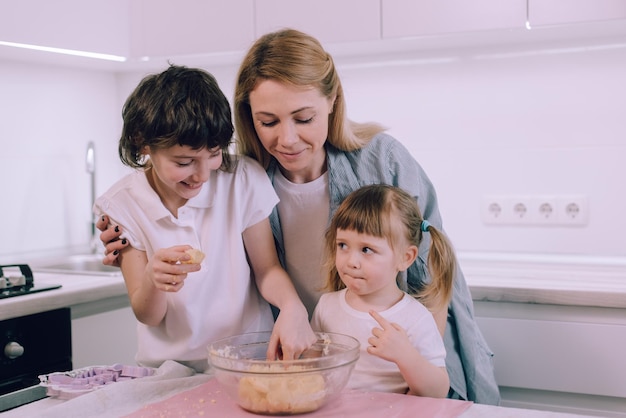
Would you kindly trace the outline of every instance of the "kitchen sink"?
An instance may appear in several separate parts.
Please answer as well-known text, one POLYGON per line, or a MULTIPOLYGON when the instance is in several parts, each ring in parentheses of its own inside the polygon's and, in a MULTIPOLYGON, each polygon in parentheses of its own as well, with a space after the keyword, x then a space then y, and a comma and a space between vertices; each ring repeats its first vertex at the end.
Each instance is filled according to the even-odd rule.
POLYGON ((117 267, 107 266, 102 263, 103 256, 100 254, 75 254, 77 255, 64 256, 53 259, 49 259, 38 263, 32 263, 31 267, 33 271, 38 272, 63 273, 67 274, 109 276, 117 276, 121 275, 121 270, 117 267))

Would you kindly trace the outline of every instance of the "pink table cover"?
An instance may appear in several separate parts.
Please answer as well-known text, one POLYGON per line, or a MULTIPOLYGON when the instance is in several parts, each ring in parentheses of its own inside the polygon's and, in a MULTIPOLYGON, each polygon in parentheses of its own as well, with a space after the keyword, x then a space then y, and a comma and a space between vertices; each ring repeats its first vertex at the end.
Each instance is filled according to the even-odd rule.
MULTIPOLYGON (((472 402, 447 399, 438 399, 388 393, 374 392, 344 391, 336 398, 318 410, 310 413, 295 416, 310 418, 348 418, 352 417, 367 418, 402 418, 406 417, 417 418, 453 418, 458 416, 471 406, 472 402)), ((239 407, 222 389, 215 379, 211 380, 197 387, 181 393, 162 401, 146 405, 141 409, 127 416, 133 418, 168 417, 211 417, 248 418, 261 416, 246 411, 239 407)))

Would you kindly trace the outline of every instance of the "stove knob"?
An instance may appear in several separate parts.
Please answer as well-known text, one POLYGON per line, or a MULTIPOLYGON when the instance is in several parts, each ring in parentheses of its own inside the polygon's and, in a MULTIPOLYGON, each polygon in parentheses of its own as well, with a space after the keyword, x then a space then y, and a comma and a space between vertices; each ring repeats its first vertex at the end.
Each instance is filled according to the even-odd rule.
POLYGON ((24 349, 19 343, 15 342, 10 342, 5 345, 4 350, 4 355, 10 359, 14 359, 23 355, 24 351, 24 349))

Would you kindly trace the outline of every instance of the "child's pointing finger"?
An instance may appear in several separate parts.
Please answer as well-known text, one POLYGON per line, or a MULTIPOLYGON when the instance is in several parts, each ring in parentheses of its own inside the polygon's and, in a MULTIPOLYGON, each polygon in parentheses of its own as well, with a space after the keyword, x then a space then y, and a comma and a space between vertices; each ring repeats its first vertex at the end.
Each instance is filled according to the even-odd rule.
POLYGON ((386 329, 391 326, 391 323, 388 321, 377 312, 373 310, 370 310, 369 313, 378 323, 382 328, 383 330, 386 329))

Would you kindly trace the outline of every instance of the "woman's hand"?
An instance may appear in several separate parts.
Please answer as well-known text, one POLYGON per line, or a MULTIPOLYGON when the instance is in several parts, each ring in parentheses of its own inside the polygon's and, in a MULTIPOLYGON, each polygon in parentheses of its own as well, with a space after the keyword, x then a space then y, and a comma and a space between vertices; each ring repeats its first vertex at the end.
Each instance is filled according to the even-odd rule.
POLYGON ((184 286, 184 282, 187 277, 188 273, 199 271, 202 265, 198 264, 193 264, 181 263, 191 259, 191 256, 184 251, 193 248, 188 245, 183 245, 157 250, 149 260, 145 268, 145 276, 152 282, 153 286, 159 290, 169 292, 177 292, 184 286))
POLYGON ((129 245, 128 241, 125 239, 120 239, 122 232, 119 226, 110 225, 110 220, 107 215, 102 215, 96 223, 96 227, 101 231, 100 239, 105 247, 105 255, 102 261, 104 265, 116 266, 119 267, 118 257, 119 253, 129 245))
POLYGON ((301 309, 297 306, 281 309, 275 324, 273 330, 268 347, 267 356, 268 360, 273 360, 280 359, 285 360, 298 359, 302 353, 314 344, 318 340, 310 325, 307 312, 303 305, 300 305, 301 309))

